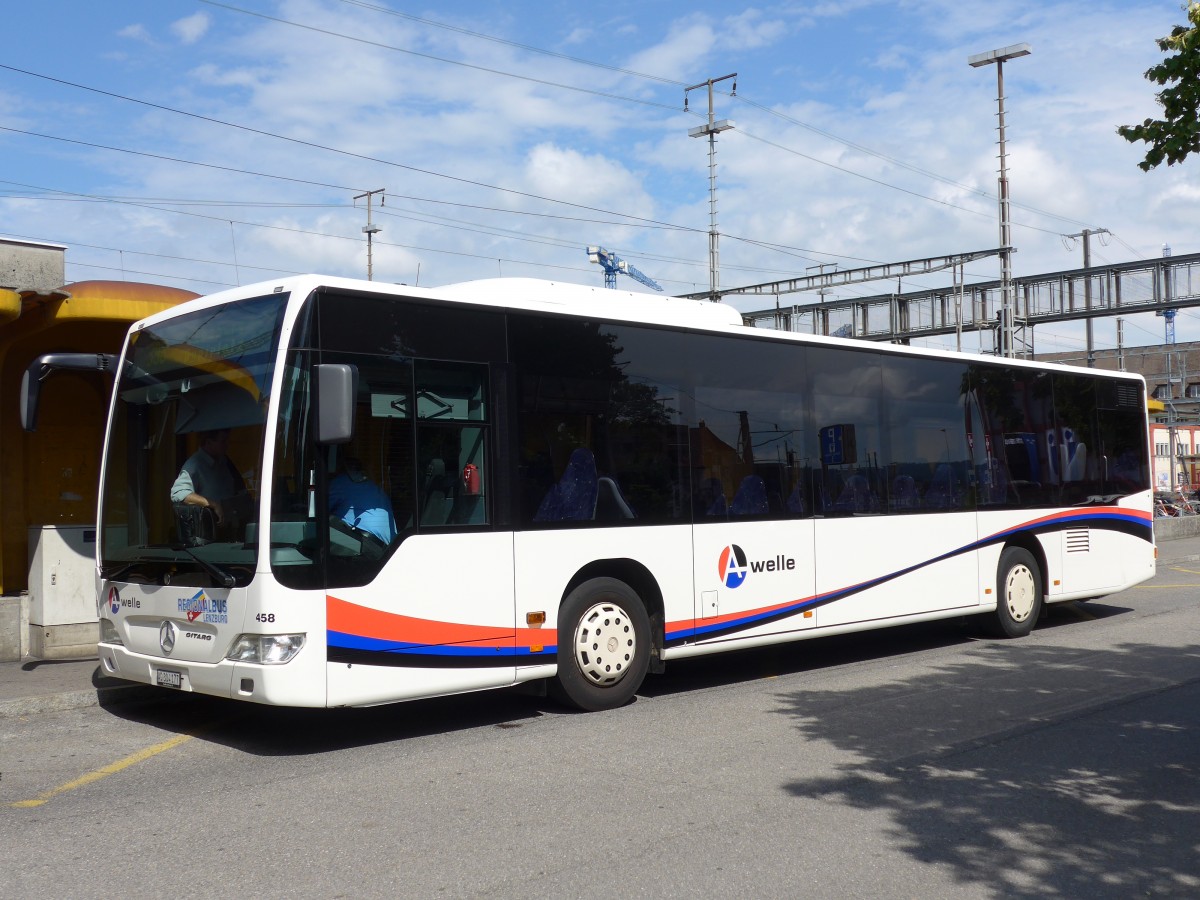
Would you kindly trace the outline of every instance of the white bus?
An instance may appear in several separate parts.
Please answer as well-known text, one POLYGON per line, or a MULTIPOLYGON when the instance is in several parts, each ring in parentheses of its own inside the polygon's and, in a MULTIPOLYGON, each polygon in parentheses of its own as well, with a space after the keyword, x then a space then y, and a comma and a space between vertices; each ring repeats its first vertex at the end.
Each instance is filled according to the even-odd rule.
POLYGON ((98 552, 99 655, 104 673, 132 681, 268 704, 324 707, 369 705, 540 681, 583 710, 619 707, 671 659, 969 614, 986 615, 999 635, 1025 636, 1047 604, 1098 597, 1144 581, 1156 571, 1144 382, 1136 376, 754 329, 722 304, 520 279, 487 280, 433 290, 305 275, 226 291, 148 318, 132 328, 118 364, 103 463, 98 552), (347 477, 370 498, 345 501, 347 477), (203 463, 225 490, 201 485, 203 463))

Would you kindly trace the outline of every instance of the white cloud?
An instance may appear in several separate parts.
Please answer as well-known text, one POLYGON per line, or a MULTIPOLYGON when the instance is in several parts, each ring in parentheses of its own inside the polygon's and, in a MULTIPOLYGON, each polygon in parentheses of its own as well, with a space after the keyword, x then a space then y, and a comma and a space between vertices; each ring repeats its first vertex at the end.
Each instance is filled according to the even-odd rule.
MULTIPOLYGON (((386 186, 389 198, 375 257, 376 278, 411 282, 420 263, 422 285, 511 273, 596 282, 580 247, 603 242, 674 291, 707 284, 708 170, 705 142, 686 137, 698 120, 681 114, 683 90, 340 4, 308 0, 272 3, 281 17, 412 51, 646 101, 646 105, 519 80, 237 15, 146 18, 97 51, 112 64, 102 78, 65 73, 81 83, 142 79, 129 94, 360 154, 330 153, 97 98, 62 93, 18 95, 23 128, 57 134, 85 120, 90 140, 333 185, 325 188, 4 137, 6 169, 14 180, 97 193, 242 201, 347 204, 335 211, 227 206, 193 217, 90 205, 64 218, 61 204, 21 202, 26 232, 48 239, 200 257, 232 261, 229 220, 235 220, 239 263, 355 275, 364 272, 363 211, 348 207, 353 193, 386 186), (488 190, 491 184, 689 226, 691 233, 605 224, 617 218, 488 190), (254 228, 243 220, 341 236, 324 237, 254 228), (561 214, 548 220, 481 209, 561 214), (406 199, 404 195, 472 205, 450 206, 406 199), (171 46, 156 47, 152 34, 171 35, 171 46)), ((1200 160, 1146 175, 1135 167, 1142 154, 1115 135, 1115 126, 1154 114, 1153 88, 1141 74, 1162 56, 1152 42, 1180 18, 1176 8, 1102 0, 1083 10, 1074 0, 1011 0, 999 6, 978 0, 853 0, 738 7, 667 2, 643 4, 636 19, 543 18, 532 0, 502 5, 449 6, 437 14, 450 24, 588 58, 690 84, 737 70, 740 95, 950 180, 948 185, 720 95, 716 115, 738 123, 718 140, 718 193, 723 285, 748 284, 796 274, 838 253, 842 267, 996 246, 996 72, 969 69, 967 54, 1020 41, 1031 42, 1034 54, 1005 68, 1018 276, 1077 266, 1057 235, 1105 226, 1147 256, 1169 241, 1177 254, 1200 250, 1191 219, 1200 185, 1200 160), (738 237, 800 249, 771 252, 738 237), (1052 219, 1027 205, 1069 217, 1052 219)), ((1093 258, 1128 259, 1131 251, 1115 240, 1106 248, 1093 241, 1093 258)), ((232 268, 194 266, 198 277, 233 282, 232 268)), ((968 266, 972 278, 997 278, 995 259, 968 266)), ((863 294, 896 290, 895 282, 862 287, 863 294)), ((706 105, 701 91, 692 93, 692 109, 706 105)))
POLYGON ((883 70, 902 70, 909 68, 909 58, 912 52, 909 47, 902 45, 894 45, 881 51, 870 63, 874 67, 883 70))
POLYGON ((170 31, 184 44, 190 45, 195 43, 207 33, 211 23, 209 15, 203 11, 199 11, 191 15, 175 21, 170 26, 170 31))
POLYGON ((534 146, 527 155, 523 179, 533 193, 567 199, 575 203, 604 208, 618 206, 621 210, 636 214, 648 214, 650 204, 641 187, 639 178, 621 163, 600 154, 585 154, 549 143, 534 146))
POLYGON ((773 43, 788 32, 788 25, 780 19, 765 19, 761 11, 751 8, 738 15, 727 17, 721 23, 720 40, 727 49, 741 51, 759 48, 773 43))
POLYGON ((142 42, 148 44, 153 44, 154 40, 145 26, 140 23, 135 23, 126 26, 116 31, 119 37, 142 42))
POLYGON ((716 42, 717 36, 711 23, 706 17, 693 16, 672 23, 668 32, 658 44, 634 54, 625 65, 635 71, 658 74, 664 77, 686 80, 697 71, 716 42))

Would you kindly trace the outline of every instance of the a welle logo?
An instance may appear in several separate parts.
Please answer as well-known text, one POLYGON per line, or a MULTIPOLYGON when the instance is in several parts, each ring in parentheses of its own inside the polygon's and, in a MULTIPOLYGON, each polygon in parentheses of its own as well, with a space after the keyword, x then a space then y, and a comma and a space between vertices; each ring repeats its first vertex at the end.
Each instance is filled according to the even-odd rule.
POLYGON ((780 572, 794 570, 796 565, 795 559, 781 554, 771 559, 749 560, 741 547, 735 544, 729 544, 721 552, 718 565, 718 574, 725 586, 732 589, 740 587, 751 574, 780 572))

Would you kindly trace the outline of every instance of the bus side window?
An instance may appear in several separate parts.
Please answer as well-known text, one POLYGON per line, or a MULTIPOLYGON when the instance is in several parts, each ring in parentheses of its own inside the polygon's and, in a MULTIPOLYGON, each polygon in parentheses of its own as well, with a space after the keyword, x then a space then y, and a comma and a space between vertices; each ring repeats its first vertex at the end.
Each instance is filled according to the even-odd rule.
POLYGON ((430 460, 425 473, 425 479, 422 490, 423 496, 420 522, 421 526, 433 526, 444 525, 450 517, 451 508, 454 502, 454 485, 449 482, 444 460, 439 457, 430 460))
POLYGON ((418 520, 421 528, 486 524, 488 520, 486 501, 489 481, 485 427, 472 425, 462 426, 440 424, 419 429, 418 466, 419 477, 418 520))
POLYGON ((459 363, 418 359, 415 364, 416 474, 416 520, 422 529, 485 524, 489 521, 487 499, 489 484, 487 435, 489 426, 488 366, 478 363, 459 363))

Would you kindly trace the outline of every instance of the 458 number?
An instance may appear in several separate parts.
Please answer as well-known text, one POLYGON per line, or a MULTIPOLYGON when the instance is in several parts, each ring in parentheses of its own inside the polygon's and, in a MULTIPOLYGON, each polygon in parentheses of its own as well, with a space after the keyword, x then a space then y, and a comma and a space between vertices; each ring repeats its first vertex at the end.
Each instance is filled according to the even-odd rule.
POLYGON ((274 623, 276 618, 274 613, 260 613, 255 616, 255 621, 262 623, 274 623))

